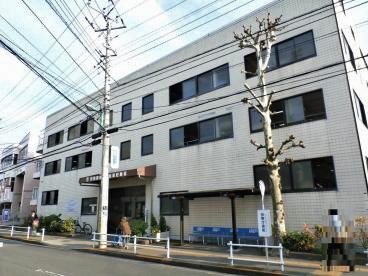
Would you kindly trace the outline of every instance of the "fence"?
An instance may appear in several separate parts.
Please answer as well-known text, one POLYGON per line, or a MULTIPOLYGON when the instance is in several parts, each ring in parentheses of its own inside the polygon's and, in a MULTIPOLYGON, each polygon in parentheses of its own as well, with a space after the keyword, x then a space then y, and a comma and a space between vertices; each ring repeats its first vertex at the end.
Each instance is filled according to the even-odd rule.
POLYGON ((276 264, 280 265, 281 269, 281 271, 285 271, 284 270, 283 248, 281 242, 278 246, 266 245, 261 245, 241 244, 233 244, 231 240, 228 244, 230 247, 230 257, 229 255, 228 260, 229 258, 232 266, 234 264, 234 260, 244 261, 255 262, 267 263, 272 264, 276 264), (234 257, 234 252, 233 247, 247 247, 260 248, 264 248, 269 249, 267 248, 275 249, 279 249, 279 261, 269 260, 267 255, 266 259, 243 258, 238 258, 234 257))
POLYGON ((149 237, 144 237, 132 236, 113 234, 104 234, 93 232, 93 239, 92 237, 93 244, 93 248, 95 248, 95 243, 98 242, 104 241, 95 237, 97 236, 102 237, 100 236, 105 235, 107 238, 107 244, 114 245, 118 243, 120 237, 123 238, 127 239, 127 243, 131 245, 133 245, 134 253, 135 255, 137 252, 137 247, 161 248, 166 250, 166 258, 170 258, 170 238, 160 238, 160 239, 149 237), (165 246, 154 245, 150 244, 143 244, 139 243, 139 241, 143 241, 145 240, 156 241, 160 240, 165 242, 165 246), (133 239, 133 243, 129 241, 133 239))
MULTIPOLYGON (((27 240, 30 238, 31 232, 31 228, 30 226, 26 227, 17 226, 11 225, 13 226, 4 225, 0 225, 0 233, 9 234, 10 234, 10 237, 19 236, 26 236, 27 240)), ((45 232, 45 228, 42 228, 41 233, 41 241, 44 241, 45 232)))

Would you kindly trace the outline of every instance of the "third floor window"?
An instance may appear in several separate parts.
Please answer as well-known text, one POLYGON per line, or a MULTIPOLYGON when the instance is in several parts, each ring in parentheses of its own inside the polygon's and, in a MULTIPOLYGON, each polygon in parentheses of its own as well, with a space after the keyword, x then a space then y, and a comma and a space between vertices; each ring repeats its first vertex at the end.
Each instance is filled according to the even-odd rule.
POLYGON ((68 130, 68 140, 72 140, 91 133, 94 131, 94 121, 92 120, 86 120, 86 121, 71 127, 68 130))
POLYGON ((122 114, 121 121, 124 122, 130 120, 131 120, 132 116, 132 103, 129 103, 122 106, 122 114))
POLYGON ((49 148, 63 143, 64 130, 63 132, 63 130, 48 136, 48 138, 47 147, 49 148))

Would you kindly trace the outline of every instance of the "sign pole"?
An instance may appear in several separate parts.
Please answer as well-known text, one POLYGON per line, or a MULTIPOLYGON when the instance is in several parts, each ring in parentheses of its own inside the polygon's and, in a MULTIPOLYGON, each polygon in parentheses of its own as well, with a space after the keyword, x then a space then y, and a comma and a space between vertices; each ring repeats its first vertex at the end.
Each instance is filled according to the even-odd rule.
MULTIPOLYGON (((265 210, 264 205, 265 186, 264 182, 261 179, 259 182, 259 187, 261 194, 262 206, 262 210, 265 210)), ((264 237, 265 245, 266 259, 267 263, 267 267, 269 267, 269 262, 268 264, 269 259, 268 244, 268 238, 266 237, 264 237)))

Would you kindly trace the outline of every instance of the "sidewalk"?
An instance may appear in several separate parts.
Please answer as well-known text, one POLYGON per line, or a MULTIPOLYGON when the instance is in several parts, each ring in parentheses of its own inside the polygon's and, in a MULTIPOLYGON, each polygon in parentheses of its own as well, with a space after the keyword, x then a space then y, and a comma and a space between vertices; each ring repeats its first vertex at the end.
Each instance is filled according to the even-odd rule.
MULTIPOLYGON (((320 261, 311 261, 299 259, 285 258, 285 272, 281 273, 279 265, 268 265, 254 262, 234 261, 234 266, 231 266, 229 260, 227 259, 229 255, 228 248, 209 245, 189 244, 182 246, 171 245, 170 259, 166 259, 166 250, 163 248, 141 247, 137 246, 137 254, 134 254, 132 245, 127 249, 107 247, 106 249, 92 248, 93 243, 89 240, 82 236, 74 237, 73 238, 47 235, 44 242, 41 242, 39 237, 30 237, 29 241, 22 237, 15 238, 15 239, 27 242, 62 248, 66 250, 76 250, 84 252, 111 256, 166 264, 214 271, 226 273, 253 275, 340 275, 335 273, 327 273, 321 271, 320 261)), ((252 259, 261 258, 260 251, 256 251, 247 249, 242 249, 234 252, 235 256, 240 257, 244 257, 252 259)), ((360 275, 368 275, 368 268, 363 266, 356 266, 356 272, 345 274, 360 275)))

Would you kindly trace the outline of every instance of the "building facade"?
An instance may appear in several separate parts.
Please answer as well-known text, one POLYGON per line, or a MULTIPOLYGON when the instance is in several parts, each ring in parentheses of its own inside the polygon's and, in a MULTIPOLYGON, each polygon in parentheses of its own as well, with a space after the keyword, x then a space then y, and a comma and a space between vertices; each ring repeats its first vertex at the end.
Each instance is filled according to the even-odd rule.
MULTIPOLYGON (((368 108, 368 74, 366 60, 355 40, 354 33, 346 18, 342 1, 320 0, 279 0, 271 3, 133 73, 119 81, 120 85, 112 88, 111 128, 118 127, 120 131, 110 134, 111 144, 120 148, 120 167, 110 172, 109 215, 109 229, 113 232, 121 216, 145 219, 149 224, 151 215, 164 215, 174 236, 179 234, 179 212, 184 214, 184 234, 190 233, 193 226, 215 226, 230 227, 232 222, 231 208, 235 206, 238 227, 257 227, 256 211, 261 205, 257 182, 262 179, 267 185, 266 169, 262 164, 265 154, 262 150, 257 151, 250 143, 250 138, 262 143, 261 120, 251 108, 240 101, 249 96, 243 87, 244 80, 252 87, 257 87, 257 79, 253 76, 255 55, 251 49, 240 50, 233 38, 233 32, 240 32, 243 26, 255 25, 255 17, 264 18, 268 12, 274 17, 282 15, 284 28, 280 33, 273 48, 266 79, 270 90, 275 90, 272 107, 274 144, 279 146, 291 133, 303 141, 307 149, 295 149, 284 155, 295 160, 291 165, 282 165, 281 172, 288 229, 301 229, 304 223, 321 225, 328 209, 335 208, 348 218, 366 214, 368 209, 367 192, 368 132, 365 108, 368 108)), ((96 227, 101 163, 101 145, 90 146, 91 134, 98 132, 98 126, 77 111, 71 105, 47 117, 44 149, 44 169, 42 173, 38 209, 41 215, 60 213, 65 217, 76 217, 96 227)), ((266 207, 272 209, 270 196, 266 195, 266 207)), ((77 103, 81 106, 91 101, 87 98, 77 103)), ((91 96, 101 99, 96 92, 91 96)))
POLYGON ((36 211, 38 194, 38 187, 40 176, 40 167, 39 163, 29 161, 40 154, 36 153, 39 142, 39 138, 38 134, 30 132, 18 144, 10 146, 2 151, 1 156, 1 169, 0 173, 2 177, 0 181, 0 213, 5 220, 9 219, 11 222, 22 223, 24 219, 30 216, 32 211, 36 211))

